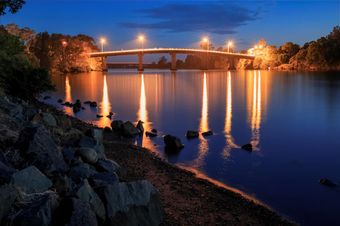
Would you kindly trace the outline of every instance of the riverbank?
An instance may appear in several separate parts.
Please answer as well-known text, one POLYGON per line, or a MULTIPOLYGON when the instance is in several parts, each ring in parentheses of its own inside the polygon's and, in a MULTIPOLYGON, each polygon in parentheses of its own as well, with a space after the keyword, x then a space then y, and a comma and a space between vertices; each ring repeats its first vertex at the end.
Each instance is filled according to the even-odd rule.
POLYGON ((67 115, 53 107, 39 102, 32 104, 28 104, 20 101, 15 103, 6 98, 1 98, 1 158, 2 171, 1 175, 0 198, 3 204, 0 213, 0 222, 5 223, 19 223, 24 219, 28 222, 37 222, 49 224, 61 223, 57 219, 62 218, 62 223, 73 222, 78 223, 84 220, 92 225, 114 224, 127 225, 143 222, 148 225, 157 225, 159 221, 164 225, 291 225, 293 224, 284 219, 268 208, 227 188, 221 184, 197 177, 194 173, 168 163, 146 149, 133 145, 132 140, 113 132, 108 128, 103 130, 77 119, 67 115), (86 154, 79 151, 90 146, 98 154, 86 154), (28 181, 21 183, 24 179, 22 174, 31 179, 34 183, 28 181), (117 204, 116 198, 129 201, 117 204), (38 207, 33 210, 29 209, 30 204, 38 207), (34 133, 30 132, 33 126, 34 133))
MULTIPOLYGON (((106 156, 111 159, 114 159, 123 169, 120 175, 121 181, 148 180, 158 189, 164 210, 164 220, 163 225, 270 225, 293 225, 292 223, 284 219, 272 210, 257 201, 236 192, 223 185, 204 179, 195 173, 190 171, 168 163, 153 153, 144 148, 132 144, 132 140, 127 139, 108 130, 105 130, 103 139, 104 143, 106 156)), ((73 117, 65 116, 71 119, 76 128, 85 131, 93 126, 73 117)), ((53 112, 56 116, 65 114, 53 107, 42 104, 46 110, 53 112)))

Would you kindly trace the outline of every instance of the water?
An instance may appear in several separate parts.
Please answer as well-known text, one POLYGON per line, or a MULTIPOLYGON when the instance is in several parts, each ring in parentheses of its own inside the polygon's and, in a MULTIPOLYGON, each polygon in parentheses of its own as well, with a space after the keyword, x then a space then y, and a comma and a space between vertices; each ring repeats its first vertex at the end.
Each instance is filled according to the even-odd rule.
MULTIPOLYGON (((59 97, 69 101, 74 101, 78 98, 82 100, 94 100, 99 103, 98 114, 108 115, 110 111, 114 112, 114 119, 137 121, 142 120, 146 129, 157 128, 161 134, 172 134, 181 138, 186 147, 177 155, 168 156, 165 152, 162 138, 141 138, 136 142, 155 151, 170 162, 195 168, 212 178, 244 191, 267 204, 279 212, 304 225, 340 225, 340 189, 334 189, 319 185, 318 180, 324 176, 340 184, 340 76, 336 74, 256 71, 210 71, 205 73, 201 71, 180 71, 173 73, 166 71, 147 71, 140 75, 134 70, 104 72, 53 77, 57 90, 48 102, 60 107, 56 102, 59 97), (188 129, 203 131, 212 130, 215 134, 210 137, 187 140, 184 135, 188 129), (251 154, 238 147, 249 142, 256 148, 251 154)), ((97 110, 88 108, 75 116, 103 127, 111 125, 107 117, 96 119, 97 110)), ((73 114, 71 108, 64 108, 68 114, 73 114)))

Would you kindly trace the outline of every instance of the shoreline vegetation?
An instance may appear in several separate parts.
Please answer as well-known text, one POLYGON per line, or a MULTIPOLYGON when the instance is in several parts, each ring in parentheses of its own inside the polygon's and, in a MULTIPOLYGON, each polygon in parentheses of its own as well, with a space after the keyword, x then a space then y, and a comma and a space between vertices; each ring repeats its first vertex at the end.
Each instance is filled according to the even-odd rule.
MULTIPOLYGON (((239 51, 242 53, 255 55, 255 60, 239 59, 234 66, 225 58, 218 56, 209 56, 208 60, 196 55, 187 55, 184 60, 178 59, 176 63, 178 69, 200 69, 203 65, 210 69, 243 69, 266 70, 291 71, 340 71, 340 27, 336 26, 329 34, 315 41, 307 42, 303 46, 290 42, 285 43, 278 47, 267 43, 263 38, 251 49, 239 51)), ((20 28, 14 24, 9 24, 1 27, 1 33, 6 33, 16 37, 21 41, 24 46, 25 52, 32 64, 49 71, 52 73, 76 73, 102 70, 102 63, 100 58, 90 58, 88 53, 100 51, 93 38, 83 34, 79 34, 74 36, 59 34, 50 34, 46 32, 37 33, 28 27, 20 28)), ((171 64, 166 56, 161 56, 159 60, 145 66, 146 68, 169 69, 171 64)), ((201 43, 200 48, 213 50, 234 52, 234 48, 215 47, 210 43, 209 45, 201 43)))
POLYGON ((36 101, 30 103, 2 94, 0 98, 1 139, 2 146, 0 163, 5 164, 6 172, 1 174, 0 198, 3 202, 0 217, 0 223, 18 223, 24 219, 29 223, 35 222, 61 225, 59 218, 65 223, 69 222, 78 223, 85 220, 91 225, 113 225, 118 222, 122 225, 159 225, 221 225, 225 224, 234 225, 295 225, 277 214, 273 210, 253 199, 223 185, 199 176, 197 172, 179 167, 168 163, 147 149, 134 145, 131 139, 108 128, 101 129, 97 127, 70 116, 52 106, 36 101), (98 158, 97 162, 91 162, 92 156, 80 152, 84 145, 97 152, 98 158), (120 185, 122 189, 128 185, 130 193, 116 190, 112 184, 120 185), (119 200, 129 200, 127 204, 113 202, 115 194, 119 200), (59 161, 64 161, 68 170, 63 171, 59 161), (54 150, 60 152, 55 159, 50 159, 54 150), (26 132, 33 127, 38 129, 32 134, 26 132), (21 183, 24 179, 22 175, 33 180, 21 183), (94 139, 96 143, 90 148, 88 146, 94 139), (36 205, 36 209, 30 209, 29 205, 36 205), (51 163, 46 165, 40 159, 51 163), (102 148, 98 148, 97 144, 102 144, 102 148), (12 193, 3 193, 9 189, 12 193), (148 196, 146 192, 151 192, 152 196, 148 196), (118 215, 114 210, 122 211, 118 215), (140 204, 139 199, 145 200, 140 204), (50 147, 56 145, 57 149, 50 147), (87 174, 88 170, 92 173, 87 174))

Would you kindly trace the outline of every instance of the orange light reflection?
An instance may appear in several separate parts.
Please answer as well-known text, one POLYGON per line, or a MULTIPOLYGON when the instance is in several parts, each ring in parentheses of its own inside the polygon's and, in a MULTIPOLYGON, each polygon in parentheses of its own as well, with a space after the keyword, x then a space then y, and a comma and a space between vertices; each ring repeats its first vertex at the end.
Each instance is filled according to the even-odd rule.
MULTIPOLYGON (((65 102, 73 103, 72 102, 71 85, 70 86, 69 76, 67 75, 66 74, 65 81, 65 102)), ((65 113, 71 116, 73 116, 74 115, 73 110, 72 108, 64 106, 64 109, 65 113)))
POLYGON ((102 117, 100 118, 97 124, 100 127, 110 127, 111 121, 111 119, 107 117, 106 116, 110 114, 111 108, 111 104, 109 98, 107 82, 107 78, 106 74, 104 74, 103 79, 103 87, 102 100, 99 107, 100 107, 100 113, 98 113, 104 117, 102 117))

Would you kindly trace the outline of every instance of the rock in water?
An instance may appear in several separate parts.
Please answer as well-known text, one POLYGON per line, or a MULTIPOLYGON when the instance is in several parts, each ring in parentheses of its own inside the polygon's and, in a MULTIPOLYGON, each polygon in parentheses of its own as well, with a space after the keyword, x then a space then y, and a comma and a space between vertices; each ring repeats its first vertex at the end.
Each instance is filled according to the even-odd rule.
POLYGON ((57 122, 53 115, 49 113, 42 113, 42 118, 45 125, 53 127, 57 126, 57 122))
POLYGON ((12 185, 4 185, 0 187, 0 223, 1 223, 3 218, 9 213, 12 206, 16 200, 19 194, 18 190, 12 185))
POLYGON ((110 225, 147 225, 154 226, 158 225, 162 222, 163 216, 163 211, 158 192, 149 182, 145 180, 126 183, 118 183, 114 185, 106 186, 103 190, 103 196, 106 201, 106 209, 108 218, 110 225))
POLYGON ((27 157, 28 162, 37 167, 39 170, 48 175, 54 172, 64 172, 67 170, 67 166, 64 160, 61 152, 51 137, 50 133, 42 126, 38 127, 27 127, 21 132, 18 143, 18 147, 27 157))
POLYGON ((140 132, 130 121, 126 121, 122 126, 122 130, 124 135, 129 137, 133 137, 139 134, 140 132))
POLYGON ((71 200, 73 210, 69 221, 66 226, 79 226, 83 225, 90 226, 96 226, 98 225, 95 213, 91 210, 90 204, 79 199, 73 198, 72 197, 72 202, 71 200))
POLYGON ((144 129, 143 125, 144 121, 143 123, 141 120, 139 120, 136 126, 136 127, 140 132, 142 135, 144 133, 144 129))
POLYGON ((82 147, 77 150, 77 153, 80 157, 81 155, 82 160, 85 162, 92 164, 96 163, 98 159, 97 151, 92 148, 82 147))
POLYGON ((121 131, 123 125, 123 121, 119 120, 115 120, 113 121, 112 121, 111 125, 112 131, 118 132, 121 131))
POLYGON ((94 101, 90 103, 90 107, 94 107, 93 108, 97 107, 97 102, 94 101))
POLYGON ((202 136, 209 136, 213 135, 213 132, 209 130, 210 131, 202 132, 202 136))
POLYGON ((253 149, 252 145, 249 143, 247 144, 246 144, 240 147, 243 149, 247 151, 250 151, 250 153, 253 149))
POLYGON ((188 139, 197 138, 199 135, 198 131, 196 131, 188 130, 186 134, 186 136, 188 139))
POLYGON ((152 132, 146 131, 145 135, 149 137, 156 137, 157 135, 157 134, 152 132))
POLYGON ((164 138, 164 142, 166 146, 166 149, 167 147, 170 151, 170 149, 179 150, 183 148, 185 146, 180 142, 182 141, 178 138, 174 136, 170 135, 166 135, 164 138))
POLYGON ((337 185, 337 184, 330 180, 326 178, 323 178, 319 180, 319 183, 326 186, 331 187, 336 187, 337 185))
POLYGON ((52 225, 52 217, 53 213, 59 205, 58 199, 58 195, 54 192, 50 191, 47 191, 43 193, 38 193, 27 195, 23 195, 22 200, 16 203, 16 207, 14 211, 10 213, 10 214, 5 221, 6 225, 31 226, 37 225, 42 226, 47 226, 52 225))
POLYGON ((11 183, 17 187, 18 187, 23 191, 28 194, 32 193, 36 193, 43 192, 47 190, 52 186, 52 182, 34 166, 30 166, 18 172, 17 172, 12 175, 11 183))
POLYGON ((83 184, 76 193, 78 198, 83 201, 89 203, 91 207, 96 214, 100 219, 104 221, 105 219, 106 213, 105 208, 103 203, 99 197, 89 184, 87 180, 85 179, 83 184))

